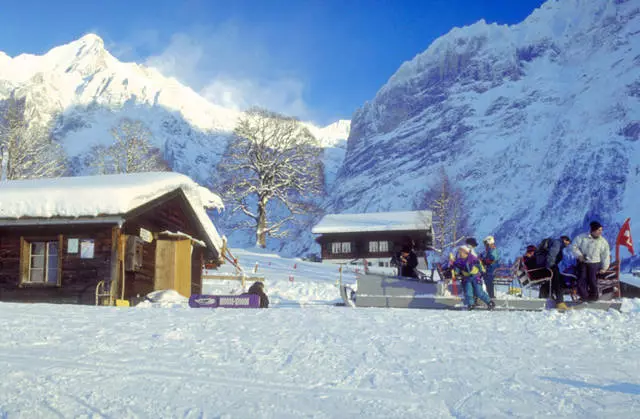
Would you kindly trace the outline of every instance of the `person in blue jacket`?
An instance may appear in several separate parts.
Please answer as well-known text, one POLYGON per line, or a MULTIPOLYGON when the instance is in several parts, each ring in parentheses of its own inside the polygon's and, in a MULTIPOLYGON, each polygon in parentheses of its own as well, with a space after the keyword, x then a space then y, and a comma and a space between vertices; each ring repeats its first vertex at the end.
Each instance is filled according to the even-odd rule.
POLYGON ((483 241, 485 246, 485 250, 480 258, 486 270, 484 277, 485 284, 490 298, 495 298, 494 279, 495 271, 499 265, 500 255, 495 243, 495 240, 493 236, 487 236, 483 241))

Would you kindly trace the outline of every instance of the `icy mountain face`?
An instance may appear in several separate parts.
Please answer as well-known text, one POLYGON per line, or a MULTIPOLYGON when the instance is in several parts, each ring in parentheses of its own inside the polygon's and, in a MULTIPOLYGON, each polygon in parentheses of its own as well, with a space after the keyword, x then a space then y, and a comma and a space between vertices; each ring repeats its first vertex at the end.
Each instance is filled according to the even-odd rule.
POLYGON ((640 2, 633 0, 550 0, 518 26, 502 26, 481 21, 469 27, 453 29, 409 62, 405 62, 373 99, 355 113, 345 159, 329 207, 337 212, 364 212, 411 209, 416 198, 427 189, 441 166, 463 187, 477 235, 494 234, 513 256, 528 244, 548 235, 571 234, 581 230, 591 218, 599 218, 609 229, 610 236, 618 231, 615 225, 628 216, 640 221, 640 48, 640 2))
MULTIPOLYGON (((101 38, 90 33, 76 41, 55 48, 41 56, 23 54, 13 58, 0 51, 0 102, 11 94, 27 99, 27 111, 35 124, 49 124, 71 159, 73 173, 82 174, 82 161, 93 145, 105 145, 113 141, 110 131, 122 117, 141 120, 151 131, 156 145, 163 153, 173 170, 184 173, 204 184, 212 184, 215 177, 215 168, 224 150, 229 135, 235 126, 240 113, 211 103, 191 89, 172 78, 166 77, 154 69, 131 63, 120 62, 107 51, 101 38)), ((344 155, 332 151, 348 134, 349 121, 340 121, 323 129, 307 124, 327 148, 327 178, 334 177, 344 155)))

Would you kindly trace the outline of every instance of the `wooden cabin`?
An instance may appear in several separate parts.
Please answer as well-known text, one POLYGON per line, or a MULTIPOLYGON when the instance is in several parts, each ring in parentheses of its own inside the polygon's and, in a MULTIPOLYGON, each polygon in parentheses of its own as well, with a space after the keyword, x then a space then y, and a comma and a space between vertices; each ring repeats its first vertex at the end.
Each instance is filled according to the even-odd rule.
POLYGON ((317 225, 312 229, 312 233, 320 235, 315 240, 321 245, 321 255, 323 263, 348 263, 355 260, 361 262, 366 259, 369 266, 388 267, 392 255, 409 242, 414 242, 414 249, 418 254, 419 266, 424 265, 424 261, 421 253, 433 245, 433 239, 432 216, 431 211, 404 211, 400 212, 389 212, 354 214, 326 214, 317 225))
POLYGON ((163 172, 0 182, 0 301, 100 304, 113 304, 116 299, 133 300, 155 290, 174 289, 186 297, 201 291, 203 259, 220 260, 223 243, 204 208, 222 206, 220 199, 182 174, 163 172))

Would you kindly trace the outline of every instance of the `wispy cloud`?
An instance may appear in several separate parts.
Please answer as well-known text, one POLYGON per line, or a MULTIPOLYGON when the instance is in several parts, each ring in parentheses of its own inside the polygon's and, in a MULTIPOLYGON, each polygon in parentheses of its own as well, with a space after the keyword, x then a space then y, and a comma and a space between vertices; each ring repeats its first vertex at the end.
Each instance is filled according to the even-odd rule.
POLYGON ((282 78, 268 82, 248 79, 235 79, 222 76, 213 80, 202 90, 202 94, 210 101, 225 107, 241 110, 254 106, 259 106, 304 119, 308 117, 310 113, 306 104, 303 99, 304 86, 299 80, 282 78))
POLYGON ((282 62, 278 62, 258 35, 230 21, 214 28, 206 27, 195 27, 188 31, 173 34, 163 46, 159 48, 160 37, 157 31, 141 31, 133 35, 129 43, 120 46, 121 56, 130 54, 134 50, 156 49, 154 54, 138 54, 144 57, 144 64, 155 68, 165 75, 174 77, 199 92, 212 102, 226 107, 242 110, 252 106, 259 106, 304 119, 311 119, 312 115, 304 99, 305 82, 282 62))

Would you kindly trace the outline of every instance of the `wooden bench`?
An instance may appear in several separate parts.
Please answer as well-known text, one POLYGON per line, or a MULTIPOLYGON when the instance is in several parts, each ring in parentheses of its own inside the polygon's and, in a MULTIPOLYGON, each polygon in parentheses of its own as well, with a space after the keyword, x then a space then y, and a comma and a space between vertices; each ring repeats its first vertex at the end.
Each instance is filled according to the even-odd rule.
POLYGON ((604 273, 598 273, 597 277, 598 299, 608 300, 619 296, 620 287, 619 274, 619 261, 614 261, 604 273))

